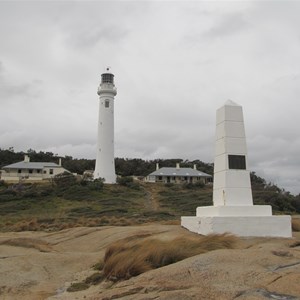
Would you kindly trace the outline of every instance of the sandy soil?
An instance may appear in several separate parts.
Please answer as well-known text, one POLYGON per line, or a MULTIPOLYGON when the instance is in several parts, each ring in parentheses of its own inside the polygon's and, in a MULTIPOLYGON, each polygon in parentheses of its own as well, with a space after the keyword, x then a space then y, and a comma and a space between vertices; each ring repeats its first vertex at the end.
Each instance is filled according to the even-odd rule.
POLYGON ((150 233, 161 239, 170 239, 189 232, 177 225, 164 225, 155 224, 144 226, 81 228, 75 228, 52 233, 40 232, 0 233, 0 299, 6 300, 15 299, 29 300, 46 299, 52 300, 81 299, 166 299, 239 299, 277 299, 281 300, 300 299, 300 246, 290 247, 296 241, 300 241, 300 233, 295 233, 293 239, 259 238, 242 238, 238 249, 230 250, 218 250, 196 256, 166 267, 151 271, 126 281, 113 284, 109 282, 105 282, 80 292, 70 293, 65 290, 73 282, 78 282, 94 272, 90 268, 101 259, 107 246, 114 241, 133 235, 143 233, 150 233))

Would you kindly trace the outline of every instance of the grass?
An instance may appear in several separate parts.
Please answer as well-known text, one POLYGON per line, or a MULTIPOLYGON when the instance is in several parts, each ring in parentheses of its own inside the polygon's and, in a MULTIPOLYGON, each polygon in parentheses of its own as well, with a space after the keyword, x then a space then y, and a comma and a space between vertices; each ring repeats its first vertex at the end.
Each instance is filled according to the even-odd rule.
POLYGON ((154 185, 144 183, 142 188, 134 189, 127 186, 115 185, 106 185, 100 190, 96 190, 90 189, 86 186, 77 185, 58 188, 49 184, 26 184, 4 187, 0 187, 0 231, 35 231, 39 230, 54 231, 79 226, 122 226, 135 225, 154 222, 174 222, 178 223, 181 215, 194 214, 196 207, 206 202, 211 194, 211 188, 191 189, 187 189, 182 186, 175 186, 167 187, 163 185, 157 185, 157 208, 152 210, 146 204, 147 190, 152 188, 154 185), (200 200, 203 198, 207 199, 204 201, 200 200))
POLYGON ((212 205, 212 186, 207 186, 203 188, 193 189, 188 189, 183 186, 179 185, 175 185, 170 187, 166 186, 162 186, 159 192, 159 199, 160 207, 166 211, 173 214, 178 216, 185 215, 194 215, 197 207, 200 206, 207 206, 212 205))
POLYGON ((171 241, 164 241, 156 239, 151 239, 141 236, 135 236, 118 241, 112 244, 106 251, 104 259, 104 266, 103 271, 106 278, 113 281, 127 279, 153 269, 165 266, 195 255, 200 254, 219 249, 230 249, 234 248, 238 240, 235 236, 225 234, 220 235, 196 236, 186 236, 175 239, 171 241))
POLYGON ((117 185, 107 185, 101 190, 90 190, 85 186, 79 186, 61 189, 56 189, 50 185, 24 184, 20 189, 16 190, 4 187, 0 188, 0 231, 53 230, 58 230, 78 226, 102 226, 107 225, 126 226, 143 222, 147 219, 143 214, 144 198, 144 192, 117 185))
MULTIPOLYGON (((83 185, 56 187, 49 184, 27 184, 4 186, 0 186, 0 231, 35 231, 39 230, 54 231, 79 226, 128 226, 156 222, 172 224, 179 224, 180 216, 195 215, 196 207, 212 205, 212 186, 201 187, 184 185, 173 185, 142 183, 134 183, 141 186, 137 189, 119 185, 106 185, 101 189, 95 190, 83 185)), ((293 231, 299 231, 298 221, 293 221, 293 231)))

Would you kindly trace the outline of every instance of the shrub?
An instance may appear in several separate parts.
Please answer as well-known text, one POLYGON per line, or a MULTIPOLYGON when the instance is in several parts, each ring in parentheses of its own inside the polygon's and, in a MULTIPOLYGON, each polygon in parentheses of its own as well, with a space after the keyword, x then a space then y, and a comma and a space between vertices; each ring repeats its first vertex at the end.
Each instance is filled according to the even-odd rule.
POLYGON ((290 245, 290 249, 291 248, 299 247, 300 245, 300 241, 296 241, 290 245))
POLYGON ((201 181, 199 181, 195 183, 184 183, 183 186, 184 189, 193 189, 204 188, 205 184, 201 181))
POLYGON ((85 283, 90 285, 94 285, 100 283, 104 278, 104 276, 102 272, 99 272, 95 273, 85 279, 85 283))
POLYGON ((8 186, 4 180, 0 180, 0 187, 3 187, 1 186, 6 187, 8 186))
POLYGON ((126 177, 117 177, 117 183, 124 186, 128 186, 131 183, 133 183, 133 177, 129 176, 124 176, 126 177))
POLYGON ((293 218, 292 221, 292 230, 296 232, 299 232, 300 230, 300 219, 297 219, 293 218))
POLYGON ((78 282, 80 283, 72 283, 70 287, 67 288, 67 291, 70 292, 75 292, 85 290, 89 288, 89 285, 87 283, 83 282, 78 282))
POLYGON ((205 187, 205 183, 203 181, 199 181, 197 182, 193 185, 197 188, 204 188, 205 187))
POLYGON ((137 182, 130 182, 126 184, 126 186, 132 189, 136 190, 140 190, 141 188, 139 183, 137 182))
POLYGON ((98 271, 102 271, 104 267, 104 261, 102 260, 100 261, 93 266, 93 269, 98 271))
POLYGON ((141 237, 132 237, 113 243, 106 251, 104 259, 104 269, 103 269, 105 277, 114 281, 125 279, 138 275, 149 270, 157 268, 171 264, 192 256, 214 250, 219 249, 233 249, 237 241, 236 237, 231 235, 223 234, 221 235, 216 235, 183 237, 177 238, 172 241, 163 241, 155 239, 141 239, 141 237))
POLYGON ((87 184, 88 188, 92 190, 102 190, 104 185, 104 180, 103 178, 99 178, 92 181, 89 181, 87 184))
POLYGON ((73 185, 77 183, 76 177, 72 174, 68 172, 65 171, 64 173, 58 174, 53 177, 53 182, 59 187, 67 187, 73 185))

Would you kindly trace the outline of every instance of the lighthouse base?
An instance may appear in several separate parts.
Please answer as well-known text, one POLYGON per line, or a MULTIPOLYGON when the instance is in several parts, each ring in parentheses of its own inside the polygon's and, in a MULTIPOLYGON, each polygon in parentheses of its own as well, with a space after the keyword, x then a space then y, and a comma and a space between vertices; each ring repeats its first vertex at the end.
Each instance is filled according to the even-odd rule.
POLYGON ((197 207, 197 216, 185 216, 181 217, 181 226, 189 230, 189 231, 204 235, 215 233, 219 234, 226 233, 231 233, 240 236, 267 237, 283 237, 288 238, 292 237, 291 222, 291 216, 286 215, 278 216, 272 216, 271 207, 269 206, 249 206, 245 207, 239 206, 216 207, 213 206, 209 207, 197 207))

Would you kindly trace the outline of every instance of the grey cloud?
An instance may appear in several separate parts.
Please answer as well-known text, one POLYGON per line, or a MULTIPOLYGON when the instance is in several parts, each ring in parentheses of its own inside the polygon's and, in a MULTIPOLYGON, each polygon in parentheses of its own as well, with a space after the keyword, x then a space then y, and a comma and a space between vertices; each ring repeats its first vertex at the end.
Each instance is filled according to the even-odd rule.
POLYGON ((221 16, 221 18, 208 30, 203 34, 204 37, 211 38, 215 38, 219 37, 223 38, 229 35, 232 35, 244 30, 250 26, 248 25, 250 25, 242 13, 235 13, 233 14, 228 14, 221 16))
POLYGON ((91 28, 81 29, 76 32, 72 32, 67 39, 66 42, 71 44, 71 46, 87 48, 85 47, 93 47, 100 43, 110 43, 117 47, 116 43, 125 38, 128 31, 122 28, 112 25, 106 25, 101 28, 91 28))
POLYGON ((41 80, 33 80, 30 82, 22 81, 24 82, 18 82, 9 78, 7 74, 5 66, 3 62, 0 62, 0 95, 2 104, 6 102, 10 101, 11 98, 16 98, 20 99, 20 97, 23 99, 31 99, 40 97, 42 93, 41 87, 43 83, 41 80))

